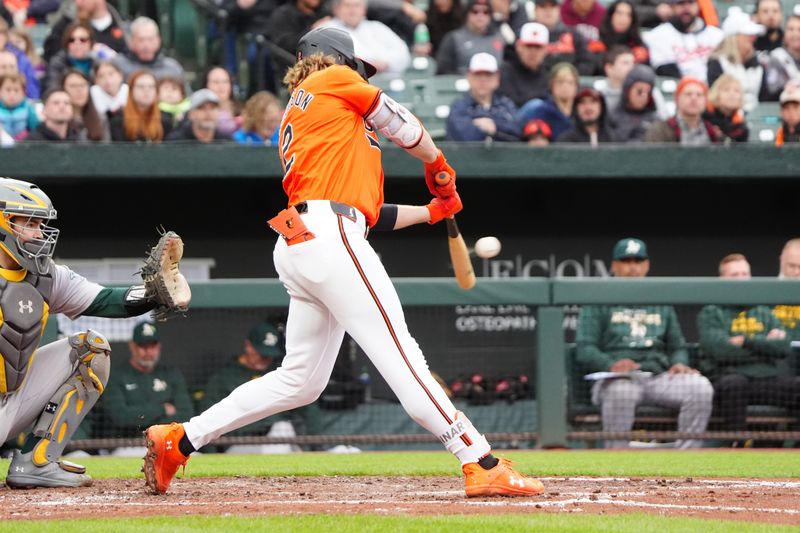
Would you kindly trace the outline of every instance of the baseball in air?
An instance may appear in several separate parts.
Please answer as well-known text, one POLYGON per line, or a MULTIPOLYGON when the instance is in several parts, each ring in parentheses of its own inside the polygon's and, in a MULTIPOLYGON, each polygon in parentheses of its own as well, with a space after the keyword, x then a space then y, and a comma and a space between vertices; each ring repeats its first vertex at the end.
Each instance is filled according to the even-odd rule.
POLYGON ((475 242, 474 251, 477 256, 483 258, 492 258, 499 254, 501 250, 501 243, 495 236, 487 236, 479 239, 475 242))

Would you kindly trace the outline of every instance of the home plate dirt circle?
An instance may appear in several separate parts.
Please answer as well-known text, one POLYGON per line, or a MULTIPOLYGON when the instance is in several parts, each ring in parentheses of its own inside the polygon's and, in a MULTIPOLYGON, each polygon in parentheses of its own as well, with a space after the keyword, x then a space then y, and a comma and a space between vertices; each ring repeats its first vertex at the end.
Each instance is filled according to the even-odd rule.
POLYGON ((542 478, 546 488, 545 495, 529 498, 465 498, 461 479, 456 477, 290 477, 176 478, 166 496, 145 494, 143 479, 112 479, 95 481, 94 486, 77 489, 45 489, 14 491, 4 487, 0 491, 0 519, 55 519, 168 515, 258 515, 322 513, 397 515, 424 515, 518 513, 564 513, 609 514, 633 512, 782 524, 800 524, 800 481, 794 480, 592 477, 564 477, 542 478))

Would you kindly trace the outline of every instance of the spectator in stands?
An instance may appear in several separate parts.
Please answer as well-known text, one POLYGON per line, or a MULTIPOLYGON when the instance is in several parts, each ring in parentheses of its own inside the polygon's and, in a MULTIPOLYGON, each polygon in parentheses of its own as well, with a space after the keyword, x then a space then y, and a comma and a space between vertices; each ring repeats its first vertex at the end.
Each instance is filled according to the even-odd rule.
POLYGON ((75 133, 69 127, 73 117, 73 108, 69 94, 61 89, 54 89, 45 93, 43 98, 42 121, 33 132, 27 136, 26 141, 72 141, 77 140, 75 133))
POLYGON ((557 139, 560 135, 572 127, 572 117, 575 99, 579 84, 579 75, 577 70, 571 63, 558 63, 551 68, 549 83, 549 89, 550 95, 545 99, 537 99, 529 101, 520 108, 516 115, 517 124, 525 124, 534 119, 540 119, 547 123, 552 132, 553 139, 557 139))
POLYGON ((185 78, 184 70, 178 61, 170 57, 165 56, 161 50, 161 40, 159 28, 155 21, 146 17, 138 17, 130 25, 131 34, 128 52, 117 54, 113 60, 120 68, 129 84, 131 74, 137 70, 146 69, 152 72, 157 79, 167 76, 185 78))
POLYGON ((516 106, 509 98, 497 93, 500 81, 497 60, 493 55, 482 52, 474 55, 470 61, 467 79, 470 87, 469 92, 452 103, 446 126, 446 139, 453 141, 483 141, 489 139, 500 141, 519 141, 521 137, 521 129, 515 120, 516 106))
POLYGON ((675 93, 676 115, 666 120, 653 123, 648 129, 645 136, 646 142, 677 142, 684 146, 701 146, 718 143, 721 141, 717 128, 710 122, 703 118, 707 103, 707 86, 701 80, 685 76, 679 83, 675 93))
POLYGON ((242 125, 233 135, 233 140, 241 144, 261 146, 274 146, 278 144, 279 134, 279 128, 283 113, 283 107, 279 99, 269 91, 260 91, 249 98, 245 105, 242 115, 242 125))
MULTIPOLYGON (((620 377, 599 380, 592 386, 592 402, 601 407, 602 429, 607 432, 626 432, 632 430, 636 407, 641 404, 680 408, 677 430, 683 432, 705 432, 712 408, 713 389, 710 382, 696 370, 688 366, 689 360, 684 337, 674 307, 664 305, 589 305, 581 307, 576 330, 576 360, 589 372, 609 371, 621 373, 620 377), (637 375, 639 371, 653 374, 637 375)), ((649 271, 650 263, 646 244, 639 239, 626 237, 615 244, 613 251, 611 269, 614 276, 622 278, 644 278, 649 271)), ((680 440, 675 443, 678 448, 701 447, 702 440, 680 440)), ((606 447, 626 447, 630 444, 624 440, 606 441, 606 447)))
POLYGON ((62 85, 64 77, 68 70, 75 69, 89 76, 94 75, 94 58, 92 54, 92 49, 94 42, 93 32, 89 24, 85 22, 77 22, 67 26, 64 32, 63 48, 52 57, 49 62, 44 86, 48 89, 62 85))
POLYGON ((544 121, 540 119, 533 119, 527 123, 523 129, 523 140, 530 146, 548 146, 552 141, 552 132, 548 124, 544 121))
MULTIPOLYGON (((282 334, 274 324, 267 322, 257 322, 249 330, 240 353, 227 360, 226 364, 209 378, 202 393, 199 410, 207 409, 229 395, 236 388, 241 384, 260 377, 280 366, 285 354, 285 347, 282 334)), ((314 402, 300 408, 280 413, 260 420, 233 432, 229 435, 267 435, 273 425, 281 421, 297 426, 296 433, 313 435, 321 433, 323 418, 318 404, 314 402)))
POLYGON ((520 35, 521 30, 523 25, 534 21, 535 13, 532 7, 532 2, 513 0, 490 0, 492 11, 492 23, 503 38, 506 46, 504 57, 507 59, 513 54, 515 44, 520 35))
POLYGON ((781 0, 757 0, 754 17, 754 22, 765 27, 765 33, 757 38, 754 44, 755 50, 761 52, 769 52, 781 46, 784 38, 783 23, 783 9, 781 4, 781 0))
POLYGON ((789 82, 780 96, 780 102, 781 124, 777 132, 775 142, 776 146, 781 146, 787 143, 795 143, 800 142, 800 80, 789 82))
POLYGON ((580 90, 576 96, 574 109, 573 126, 568 130, 556 138, 556 142, 588 143, 595 148, 600 143, 615 142, 612 130, 608 126, 606 122, 606 106, 602 95, 594 88, 587 87, 580 90))
POLYGON ((707 65, 710 54, 717 47, 724 37, 722 30, 715 26, 709 25, 699 16, 699 8, 697 0, 672 0, 673 16, 669 22, 664 22, 643 36, 650 53, 650 63, 658 75, 678 78, 689 76, 702 80, 707 80, 707 65))
POLYGON ((499 93, 508 96, 516 106, 521 106, 528 101, 536 98, 545 99, 548 94, 548 70, 545 64, 549 39, 549 33, 546 27, 539 23, 532 22, 523 25, 515 45, 515 52, 509 59, 505 61, 501 69, 499 93))
POLYGON ((42 81, 46 74, 47 65, 39 54, 33 41, 30 30, 26 27, 14 27, 9 30, 9 42, 18 49, 24 53, 31 63, 35 72, 37 80, 42 81))
POLYGON ((17 59, 13 52, 5 50, 0 49, 0 75, 18 74, 22 75, 19 71, 18 66, 17 59))
POLYGON ((171 125, 173 129, 179 126, 183 120, 190 106, 190 101, 185 92, 186 84, 184 80, 178 78, 164 77, 158 82, 159 108, 162 113, 168 114, 171 118, 171 125))
MULTIPOLYGON (((41 94, 39 81, 36 75, 36 71, 25 53, 13 45, 10 41, 9 28, 5 21, 0 18, 0 53, 5 52, 11 53, 16 58, 16 70, 26 77, 26 96, 31 99, 38 100, 41 94)), ((3 58, 3 63, 8 64, 10 60, 3 58)), ((4 68, 1 63, 0 68, 4 68)), ((4 72, 0 69, 0 74, 4 72)))
POLYGON ((564 0, 561 6, 561 20, 565 26, 573 28, 584 37, 587 43, 587 47, 592 50, 594 42, 598 41, 600 37, 599 31, 606 11, 604 6, 598 0, 564 0))
POLYGON ((220 132, 217 128, 220 103, 219 97, 209 89, 201 89, 190 96, 190 107, 187 113, 188 120, 179 128, 171 132, 167 137, 166 141, 184 141, 197 142, 205 144, 217 141, 231 141, 231 136, 220 132))
POLYGON ((636 13, 637 18, 640 23, 640 27, 650 29, 655 27, 664 22, 668 22, 673 15, 672 7, 670 0, 632 0, 636 13))
POLYGON ((182 420, 193 416, 193 407, 184 376, 178 369, 161 363, 162 344, 160 340, 160 331, 154 322, 141 322, 134 327, 132 338, 128 343, 130 354, 127 364, 121 365, 112 372, 104 394, 100 402, 100 408, 107 425, 107 436, 118 437, 129 437, 140 436, 144 428, 155 423, 168 423, 174 420, 182 420))
POLYGON ((272 42, 283 50, 284 54, 273 53, 273 58, 278 72, 281 77, 289 67, 293 65, 298 42, 300 37, 312 29, 325 23, 330 19, 326 4, 321 0, 295 0, 280 5, 273 11, 267 24, 266 34, 272 42))
POLYGON ((127 103, 129 92, 129 88, 128 84, 124 83, 123 75, 118 66, 107 60, 96 63, 94 76, 95 84, 90 88, 90 92, 92 100, 98 113, 107 117, 111 114, 115 113, 127 103))
POLYGON ((654 93, 656 77, 652 68, 646 65, 635 65, 623 82, 622 98, 615 108, 610 111, 610 123, 616 141, 625 143, 644 141, 647 129, 659 119, 654 93))
POLYGON ((741 82, 731 74, 721 74, 716 80, 709 90, 707 110, 703 113, 703 118, 715 126, 724 142, 747 142, 749 134, 749 130, 743 112, 743 94, 741 82))
POLYGON ((14 25, 18 27, 23 27, 27 25, 40 24, 46 24, 48 15, 58 10, 59 6, 58 0, 34 0, 16 1, 4 0, 3 4, 10 14, 14 25))
POLYGON ((547 27, 549 32, 549 38, 548 53, 545 66, 551 67, 558 63, 570 63, 575 65, 581 75, 593 75, 595 70, 594 58, 587 48, 585 39, 575 30, 567 27, 562 23, 560 15, 560 0, 535 0, 535 7, 536 21, 547 27))
POLYGON ((73 107, 73 119, 69 127, 75 132, 77 140, 86 141, 110 141, 110 132, 107 117, 98 113, 91 99, 90 90, 90 79, 82 72, 71 68, 64 77, 62 87, 70 96, 73 107))
POLYGON ((334 17, 323 26, 338 28, 347 31, 353 39, 355 52, 357 56, 375 66, 378 72, 386 72, 396 74, 401 74, 409 67, 411 60, 409 46, 405 41, 387 26, 381 22, 374 20, 367 20, 366 15, 367 11, 366 0, 332 0, 332 10, 334 17))
POLYGON ((780 93, 790 80, 800 80, 800 15, 792 15, 787 18, 783 46, 771 51, 766 65, 768 90, 772 93, 780 93))
POLYGON ((731 8, 722 26, 725 37, 710 56, 708 63, 708 84, 711 85, 723 73, 728 73, 738 78, 742 85, 744 100, 744 111, 751 111, 760 101, 775 100, 776 96, 769 94, 768 85, 765 81, 765 70, 756 56, 753 46, 756 36, 764 33, 764 27, 753 22, 750 17, 739 9, 731 8))
POLYGON ((128 100, 124 107, 110 117, 111 140, 115 141, 142 142, 162 142, 171 129, 171 116, 159 110, 157 80, 152 72, 145 70, 133 72, 129 78, 130 92, 128 100))
POLYGON ((9 74, 0 74, 0 125, 6 134, 16 140, 22 140, 39 125, 39 118, 34 105, 25 95, 25 79, 19 72, 9 74))
MULTIPOLYGON (((779 279, 791 279, 795 280, 800 279, 800 238, 794 238, 787 241, 782 250, 779 260, 779 279)), ((782 324, 783 329, 787 332, 787 336, 790 341, 800 341, 800 306, 794 305, 776 305, 773 310, 773 314, 782 324)), ((794 368, 797 374, 800 368, 794 368)))
POLYGON ((491 17, 492 9, 490 0, 467 0, 467 13, 465 22, 461 27, 446 34, 443 38, 436 56, 437 74, 445 74, 466 73, 472 56, 478 53, 487 53, 494 56, 499 63, 503 57, 504 41, 498 30, 493 26, 491 17))
POLYGON ((441 42, 446 34, 461 27, 465 23, 466 17, 466 12, 464 7, 460 0, 430 0, 427 12, 427 26, 429 30, 431 46, 432 46, 430 56, 436 57, 439 51, 441 42))
MULTIPOLYGON (((702 308, 696 319, 702 352, 701 363, 705 372, 714 383, 715 401, 729 431, 745 431, 747 404, 774 405, 790 408, 795 416, 800 415, 800 377, 789 374, 789 341, 780 321, 773 315, 770 307, 758 305, 753 307, 710 305, 702 308)), ((737 253, 728 255, 720 261, 719 274, 721 278, 745 280, 751 277, 750 266, 745 256, 737 253)))
POLYGON ((63 33, 67 26, 77 21, 88 21, 92 28, 95 36, 95 52, 98 59, 108 59, 114 54, 110 51, 121 53, 127 51, 127 47, 124 30, 126 23, 118 11, 105 0, 68 0, 63 3, 58 17, 53 23, 51 30, 44 43, 44 58, 47 62, 62 48, 63 38, 63 33))
POLYGON ((210 68, 206 73, 204 83, 204 87, 213 91, 219 98, 220 102, 218 114, 218 119, 217 130, 223 134, 230 135, 239 128, 242 104, 234 94, 234 86, 231 74, 223 67, 216 66, 210 68))
POLYGON ((605 55, 603 61, 603 69, 605 76, 605 82, 599 90, 603 94, 607 106, 609 110, 615 109, 618 105, 622 95, 623 85, 627 76, 631 71, 635 63, 635 58, 630 48, 624 45, 614 45, 605 55))
MULTIPOLYGON (((595 54, 598 64, 603 61, 606 53, 616 46, 625 46, 630 50, 636 63, 647 64, 649 60, 649 53, 640 34, 639 24, 634 6, 631 0, 617 0, 608 7, 601 24, 599 40, 593 43, 590 51, 595 54)), ((599 68, 599 72, 603 73, 603 69, 599 68)))

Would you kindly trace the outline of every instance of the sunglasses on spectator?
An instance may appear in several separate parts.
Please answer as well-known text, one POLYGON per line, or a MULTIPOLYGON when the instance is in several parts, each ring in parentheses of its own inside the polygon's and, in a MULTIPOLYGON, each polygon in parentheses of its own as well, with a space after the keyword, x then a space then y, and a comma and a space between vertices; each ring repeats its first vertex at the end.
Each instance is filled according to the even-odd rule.
POLYGON ((68 43, 73 43, 77 42, 86 43, 90 41, 90 37, 74 37, 74 36, 69 38, 68 43))
POLYGON ((485 8, 472 8, 471 10, 470 8, 470 13, 475 14, 480 14, 489 15, 489 10, 485 8))

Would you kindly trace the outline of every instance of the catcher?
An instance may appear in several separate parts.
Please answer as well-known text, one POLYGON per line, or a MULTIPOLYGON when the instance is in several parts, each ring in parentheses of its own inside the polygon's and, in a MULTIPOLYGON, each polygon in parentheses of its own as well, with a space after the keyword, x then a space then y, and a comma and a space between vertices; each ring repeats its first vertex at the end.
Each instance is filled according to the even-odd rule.
POLYGON ((84 315, 114 318, 136 316, 151 311, 162 321, 173 314, 186 313, 191 296, 188 284, 177 268, 184 248, 180 237, 173 232, 165 232, 141 269, 145 285, 126 288, 106 288, 85 279, 63 265, 54 264, 52 258, 60 231, 48 225, 57 214, 49 197, 35 184, 7 178, 0 178, 0 437, 3 442, 33 427, 33 436, 21 451, 15 449, 6 480, 10 488, 73 487, 89 485, 92 481, 82 466, 59 460, 66 444, 104 390, 110 372, 110 344, 102 334, 91 330, 77 333, 38 348, 47 321, 51 314, 63 313, 72 318, 84 315))

